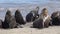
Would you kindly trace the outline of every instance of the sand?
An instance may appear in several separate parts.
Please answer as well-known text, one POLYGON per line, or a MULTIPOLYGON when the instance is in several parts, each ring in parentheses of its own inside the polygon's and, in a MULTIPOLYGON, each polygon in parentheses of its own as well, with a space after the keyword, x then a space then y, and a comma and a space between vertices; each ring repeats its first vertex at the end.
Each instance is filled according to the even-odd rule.
POLYGON ((26 28, 21 28, 9 29, 0 29, 0 34, 60 34, 60 26, 51 26, 48 28, 39 29, 35 28, 27 28, 25 27, 26 28))

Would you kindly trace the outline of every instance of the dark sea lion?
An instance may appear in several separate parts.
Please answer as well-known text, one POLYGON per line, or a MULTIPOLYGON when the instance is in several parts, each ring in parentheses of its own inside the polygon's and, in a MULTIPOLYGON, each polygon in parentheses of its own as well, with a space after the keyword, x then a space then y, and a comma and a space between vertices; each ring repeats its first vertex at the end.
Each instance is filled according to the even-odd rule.
POLYGON ((43 28, 44 27, 43 24, 43 19, 40 18, 36 20, 33 22, 33 28, 43 28))
POLYGON ((39 10, 39 6, 37 6, 36 9, 32 10, 31 12, 27 14, 26 19, 27 22, 30 22, 36 20, 39 16, 38 12, 39 10))
POLYGON ((19 10, 16 10, 15 15, 16 22, 20 24, 25 24, 26 23, 23 18, 19 10))
POLYGON ((12 28, 16 27, 16 23, 15 18, 12 17, 10 10, 7 10, 5 17, 5 19, 3 23, 2 22, 2 27, 5 28, 12 28))
POLYGON ((26 21, 29 22, 33 21, 33 13, 31 12, 29 13, 28 13, 26 17, 26 21))
POLYGON ((60 25, 60 12, 58 10, 57 12, 53 12, 51 16, 52 20, 52 24, 55 25, 60 25))

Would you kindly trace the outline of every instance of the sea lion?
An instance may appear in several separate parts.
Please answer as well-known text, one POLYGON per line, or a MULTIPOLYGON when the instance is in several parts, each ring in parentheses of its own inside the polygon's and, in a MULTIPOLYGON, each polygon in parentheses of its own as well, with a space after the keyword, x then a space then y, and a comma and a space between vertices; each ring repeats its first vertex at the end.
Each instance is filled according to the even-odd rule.
POLYGON ((57 12, 53 12, 51 16, 52 20, 52 24, 55 25, 60 25, 60 12, 58 10, 57 12))
POLYGON ((50 16, 48 14, 48 10, 45 8, 44 8, 41 13, 42 17, 43 15, 44 26, 47 27, 50 25, 52 25, 51 19, 52 20, 50 16))
POLYGON ((33 15, 32 10, 31 12, 27 14, 26 19, 27 22, 29 22, 33 21, 33 15))
POLYGON ((16 26, 16 21, 14 17, 12 17, 10 10, 7 10, 5 17, 5 19, 3 23, 2 24, 3 28, 15 28, 16 26))
POLYGON ((36 9, 32 10, 33 14, 33 21, 39 18, 39 13, 38 15, 39 10, 39 6, 37 6, 36 9))
POLYGON ((17 9, 15 13, 15 18, 17 23, 22 24, 26 24, 26 23, 23 18, 19 10, 17 9))
POLYGON ((28 13, 26 17, 26 21, 29 22, 31 22, 32 20, 32 22, 38 18, 39 17, 38 10, 39 12, 39 7, 37 5, 36 9, 32 10, 30 10, 32 11, 28 13))
POLYGON ((44 8, 39 16, 39 18, 33 22, 33 27, 38 28, 42 28, 49 27, 50 19, 51 19, 49 15, 48 16, 48 12, 46 8, 44 8))

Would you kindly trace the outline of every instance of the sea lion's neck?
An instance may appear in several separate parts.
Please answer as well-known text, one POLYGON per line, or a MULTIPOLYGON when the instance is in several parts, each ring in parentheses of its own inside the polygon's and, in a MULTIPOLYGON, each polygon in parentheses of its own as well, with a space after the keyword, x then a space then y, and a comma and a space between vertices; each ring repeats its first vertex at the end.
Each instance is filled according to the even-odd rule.
POLYGON ((43 22, 44 20, 44 23, 49 16, 48 15, 44 16, 43 22))

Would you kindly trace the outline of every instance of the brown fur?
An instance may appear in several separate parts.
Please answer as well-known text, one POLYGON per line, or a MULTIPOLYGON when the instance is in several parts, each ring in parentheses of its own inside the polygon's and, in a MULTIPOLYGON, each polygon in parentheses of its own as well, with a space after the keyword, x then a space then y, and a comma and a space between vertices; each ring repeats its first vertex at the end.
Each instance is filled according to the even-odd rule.
POLYGON ((49 26, 50 18, 48 14, 48 12, 46 8, 44 8, 41 13, 38 19, 33 22, 33 27, 40 28, 48 27, 49 26), (47 17, 48 15, 48 17, 45 21, 44 23, 44 18, 47 17), (46 13, 45 14, 45 12, 46 12, 46 13))
POLYGON ((3 28, 12 28, 16 27, 16 22, 14 17, 12 17, 10 10, 7 10, 5 17, 5 19, 3 23, 2 24, 3 28))

